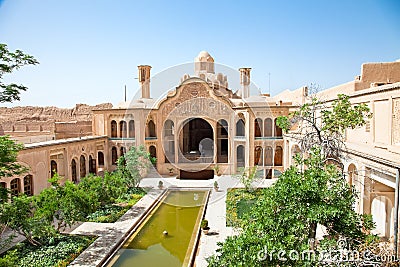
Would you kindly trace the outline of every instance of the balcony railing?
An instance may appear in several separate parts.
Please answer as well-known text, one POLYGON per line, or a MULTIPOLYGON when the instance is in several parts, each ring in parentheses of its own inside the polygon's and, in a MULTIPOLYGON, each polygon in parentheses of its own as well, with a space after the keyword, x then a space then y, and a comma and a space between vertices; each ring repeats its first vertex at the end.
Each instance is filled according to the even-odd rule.
POLYGON ((128 141, 135 141, 135 137, 109 137, 109 140, 116 141, 121 141, 119 140, 128 141))
POLYGON ((271 137, 255 137, 255 140, 280 140, 284 138, 281 136, 273 136, 271 137))

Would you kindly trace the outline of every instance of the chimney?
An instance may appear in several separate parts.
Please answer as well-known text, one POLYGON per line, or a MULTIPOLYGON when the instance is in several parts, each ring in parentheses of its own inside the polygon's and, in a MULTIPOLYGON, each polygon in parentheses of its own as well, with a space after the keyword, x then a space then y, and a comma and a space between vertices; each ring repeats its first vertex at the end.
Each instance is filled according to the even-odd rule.
POLYGON ((250 74, 251 68, 241 68, 239 69, 240 73, 240 83, 241 87, 238 93, 238 95, 242 97, 243 98, 248 98, 250 95, 250 87, 249 89, 250 81, 250 74))
POLYGON ((139 65, 138 68, 139 73, 138 77, 141 89, 141 93, 142 97, 141 98, 149 99, 150 97, 150 74, 151 66, 147 65, 139 65))

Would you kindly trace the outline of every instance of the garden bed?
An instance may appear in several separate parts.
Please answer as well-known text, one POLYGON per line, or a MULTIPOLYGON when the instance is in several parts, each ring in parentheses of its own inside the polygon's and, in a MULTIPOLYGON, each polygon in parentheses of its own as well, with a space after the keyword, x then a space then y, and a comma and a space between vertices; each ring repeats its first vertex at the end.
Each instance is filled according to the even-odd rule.
POLYGON ((227 215, 226 219, 226 223, 228 227, 240 227, 242 221, 246 214, 250 212, 253 205, 257 200, 258 196, 261 194, 263 189, 259 189, 250 191, 248 191, 243 188, 234 188, 228 190, 227 194, 226 203, 226 213, 227 215))
POLYGON ((100 206, 96 211, 90 214, 86 217, 88 222, 111 223, 115 222, 124 214, 143 197, 147 192, 141 188, 131 188, 125 195, 118 199, 112 204, 108 204, 100 206))
POLYGON ((67 235, 61 235, 49 239, 46 243, 41 246, 34 246, 26 242, 21 242, 0 257, 0 267, 6 266, 9 267, 15 266, 22 267, 49 267, 58 266, 56 267, 66 266, 71 262, 85 249, 98 237, 89 236, 67 235))

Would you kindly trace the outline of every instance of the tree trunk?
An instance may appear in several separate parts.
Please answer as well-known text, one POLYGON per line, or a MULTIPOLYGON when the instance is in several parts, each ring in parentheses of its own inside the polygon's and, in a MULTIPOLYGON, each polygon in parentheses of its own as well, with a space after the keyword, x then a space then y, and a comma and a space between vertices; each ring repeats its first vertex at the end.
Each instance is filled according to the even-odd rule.
POLYGON ((314 250, 315 246, 316 234, 317 227, 317 223, 316 222, 312 222, 310 223, 309 236, 308 235, 309 240, 308 241, 310 246, 310 250, 314 250))

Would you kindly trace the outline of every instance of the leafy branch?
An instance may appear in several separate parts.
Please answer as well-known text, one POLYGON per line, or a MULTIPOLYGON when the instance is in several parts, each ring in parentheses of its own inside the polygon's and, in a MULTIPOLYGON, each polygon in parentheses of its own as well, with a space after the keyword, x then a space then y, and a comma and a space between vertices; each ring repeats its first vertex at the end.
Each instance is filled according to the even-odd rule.
POLYGON ((7 84, 3 82, 3 78, 4 74, 9 74, 16 70, 17 70, 24 66, 29 65, 35 65, 40 63, 32 56, 27 54, 20 50, 16 50, 15 52, 10 52, 6 44, 0 44, 0 87, 2 91, 0 93, 0 103, 17 101, 20 100, 20 95, 19 97, 21 91, 26 91, 27 87, 21 84, 11 83, 7 84))

